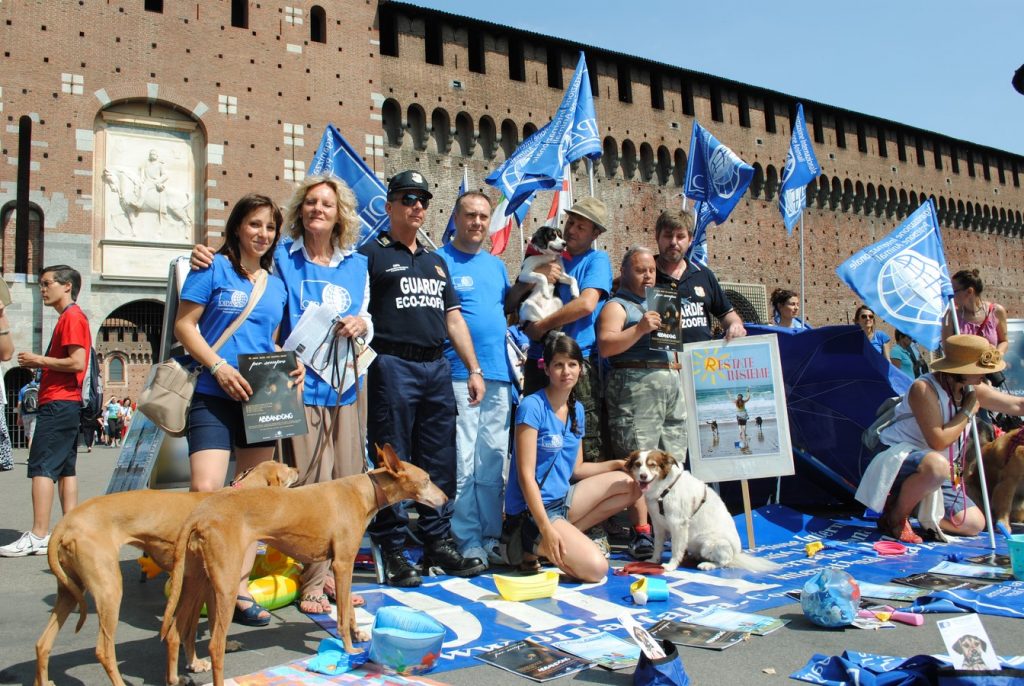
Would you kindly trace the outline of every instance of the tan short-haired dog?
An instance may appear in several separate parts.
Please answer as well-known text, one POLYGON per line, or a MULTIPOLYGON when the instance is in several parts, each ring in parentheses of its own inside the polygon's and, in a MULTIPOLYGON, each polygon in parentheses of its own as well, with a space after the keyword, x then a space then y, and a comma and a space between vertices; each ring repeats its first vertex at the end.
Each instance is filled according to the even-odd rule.
MULTIPOLYGON (((981 450, 993 519, 1009 528, 1011 522, 1024 522, 1024 427, 1007 432, 993 440, 990 426, 978 421, 979 436, 982 442, 981 450)), ((973 446, 969 445, 966 453, 967 459, 965 482, 968 494, 977 505, 982 503, 980 479, 973 446)))
POLYGON ((211 636, 209 648, 215 686, 224 683, 223 664, 227 632, 231 622, 242 559, 248 546, 258 539, 303 563, 332 559, 332 571, 335 578, 339 633, 348 652, 354 652, 352 637, 362 641, 370 638, 358 631, 350 598, 354 562, 369 520, 379 509, 408 499, 430 506, 441 507, 448 499, 420 467, 401 461, 389 444, 377 449, 382 467, 369 472, 281 491, 256 493, 250 491, 222 492, 204 501, 184 524, 177 542, 169 596, 161 633, 168 643, 167 683, 177 684, 177 658, 180 635, 193 635, 203 601, 207 601, 211 636))
MULTIPOLYGON (((96 497, 86 501, 63 517, 52 532, 47 551, 49 566, 57 581, 57 598, 48 622, 36 645, 37 659, 36 686, 49 686, 48 663, 51 650, 60 629, 74 607, 78 606, 80 614, 76 632, 82 628, 88 613, 83 593, 92 592, 100 625, 96 654, 114 686, 124 686, 116 661, 114 638, 118 622, 122 593, 119 549, 127 543, 144 550, 162 569, 171 570, 174 560, 174 546, 182 526, 197 505, 215 493, 200 492, 188 493, 151 490, 135 490, 96 497)), ((298 479, 297 471, 278 462, 266 461, 239 476, 232 485, 238 488, 249 488, 261 486, 290 486, 298 479)), ((194 637, 189 637, 185 645, 187 665, 190 671, 204 671, 209 668, 208 661, 196 659, 194 637)))

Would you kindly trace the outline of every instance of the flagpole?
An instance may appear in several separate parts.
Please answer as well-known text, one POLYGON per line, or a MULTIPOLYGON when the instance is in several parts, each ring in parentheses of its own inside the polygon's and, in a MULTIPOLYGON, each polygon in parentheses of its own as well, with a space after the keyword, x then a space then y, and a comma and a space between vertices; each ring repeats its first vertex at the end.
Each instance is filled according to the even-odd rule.
MULTIPOLYGON (((994 526, 991 513, 984 462, 981 455, 976 416, 971 414, 970 420, 971 434, 973 439, 974 455, 978 471, 985 518, 989 537, 990 548, 994 550, 996 546, 994 532, 994 526)), ((949 305, 950 314, 955 334, 960 334, 960 329, 954 302, 951 298, 949 305)))
POLYGON ((801 210, 800 219, 800 296, 803 307, 803 319, 806 323, 809 319, 807 304, 807 294, 805 284, 805 266, 804 237, 805 233, 804 222, 804 212, 801 210))

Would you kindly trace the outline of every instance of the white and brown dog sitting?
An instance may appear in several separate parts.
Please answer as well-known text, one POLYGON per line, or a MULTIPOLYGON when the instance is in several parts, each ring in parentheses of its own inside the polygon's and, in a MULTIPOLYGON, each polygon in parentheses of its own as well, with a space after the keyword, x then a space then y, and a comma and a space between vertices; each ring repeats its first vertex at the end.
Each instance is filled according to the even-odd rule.
MULTIPOLYGON (((542 226, 532 236, 526 251, 526 256, 517 281, 533 284, 532 290, 520 305, 519 312, 520 323, 537 322, 562 308, 563 302, 556 296, 554 287, 543 274, 535 273, 536 268, 548 263, 557 261, 561 264, 566 243, 560 230, 549 226, 542 226)), ((577 298, 580 293, 576 279, 563 272, 558 282, 569 286, 572 297, 577 298)))
POLYGON ((671 557, 668 563, 663 565, 667 572, 677 568, 687 556, 698 561, 697 567, 702 570, 710 570, 722 567, 732 567, 761 572, 778 570, 780 566, 767 560, 762 560, 742 552, 739 536, 730 513, 717 493, 691 474, 670 454, 659 449, 632 452, 626 460, 625 470, 632 475, 646 499, 654 531, 655 562, 660 562, 666 539, 671 538, 671 557))

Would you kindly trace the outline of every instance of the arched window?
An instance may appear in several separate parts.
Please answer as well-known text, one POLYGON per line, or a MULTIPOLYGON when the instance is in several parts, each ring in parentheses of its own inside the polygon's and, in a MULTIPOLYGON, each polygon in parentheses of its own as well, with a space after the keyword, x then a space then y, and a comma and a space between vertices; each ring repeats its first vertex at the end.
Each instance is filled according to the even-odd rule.
POLYGON ((311 9, 309 14, 310 26, 310 41, 320 43, 326 43, 326 34, 327 30, 326 25, 326 13, 323 7, 315 4, 311 9))
POLYGON ((425 113, 422 107, 415 104, 408 107, 407 114, 408 129, 412 138, 413 146, 415 150, 422 151, 426 150, 426 124, 425 113))
POLYGON ((42 210, 36 205, 30 203, 28 209, 27 236, 18 235, 17 228, 16 204, 13 200, 0 209, 0 228, 2 232, 4 246, 14 245, 14 250, 4 250, 2 268, 4 273, 35 274, 43 266, 41 262, 43 238, 43 228, 44 220, 42 210))
POLYGON ((624 178, 628 180, 633 178, 635 174, 637 166, 637 155, 635 146, 632 141, 628 139, 622 142, 621 155, 621 166, 624 178))
POLYGON ((506 158, 510 157, 518 145, 518 128, 515 123, 511 119, 506 119, 502 122, 501 129, 501 146, 506 158))
POLYGON ((667 185, 672 172, 672 163, 671 154, 665 146, 659 146, 657 153, 657 172, 659 185, 667 185))
POLYGON ((604 166, 605 176, 610 179, 615 177, 616 172, 618 165, 618 148, 617 143, 613 137, 605 137, 603 144, 602 162, 604 166))
POLYGON ((778 174, 774 165, 768 165, 766 169, 765 176, 764 196, 766 200, 770 201, 774 198, 778 188, 778 174))
POLYGON ((674 168, 673 170, 674 182, 677 187, 683 187, 687 168, 686 152, 680 148, 677 148, 674 154, 674 168))
POLYGON ((125 364, 123 359, 118 356, 111 356, 108 358, 107 373, 107 379, 108 383, 125 383, 125 364))
POLYGON ((381 113, 382 119, 382 125, 384 130, 387 143, 393 147, 400 147, 402 142, 402 136, 403 132, 402 123, 402 116, 399 103, 394 98, 388 98, 383 104, 381 113))
POLYGON ((640 169, 641 179, 645 182, 650 182, 654 173, 654 155, 653 150, 649 143, 645 142, 640 145, 640 169))
POLYGON ((536 132, 538 128, 535 124, 531 122, 527 122, 523 127, 523 139, 524 141, 536 132))
POLYGON ((496 149, 496 128, 492 118, 485 115, 479 120, 479 142, 484 159, 493 159, 496 149))
POLYGON ((432 113, 431 122, 432 135, 435 145, 437 154, 447 154, 450 149, 451 138, 450 121, 450 117, 446 110, 437 107, 432 113))
POLYGON ((467 157, 472 157, 475 146, 475 136, 472 118, 466 112, 460 112, 456 117, 456 134, 462 156, 467 157))
POLYGON ((760 163, 755 162, 753 166, 754 172, 750 186, 750 194, 752 198, 758 198, 763 190, 765 181, 764 178, 764 172, 760 163))

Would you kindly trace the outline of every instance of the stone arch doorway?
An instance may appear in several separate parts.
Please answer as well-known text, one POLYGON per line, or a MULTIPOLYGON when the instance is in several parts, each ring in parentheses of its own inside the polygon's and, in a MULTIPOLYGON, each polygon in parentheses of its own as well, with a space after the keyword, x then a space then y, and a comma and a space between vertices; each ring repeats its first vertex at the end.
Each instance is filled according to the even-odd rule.
POLYGON ((151 366, 158 357, 165 305, 156 300, 137 300, 122 305, 107 315, 99 329, 95 345, 97 351, 103 359, 103 373, 104 393, 106 397, 115 396, 119 398, 129 397, 136 402, 145 382, 151 366))

